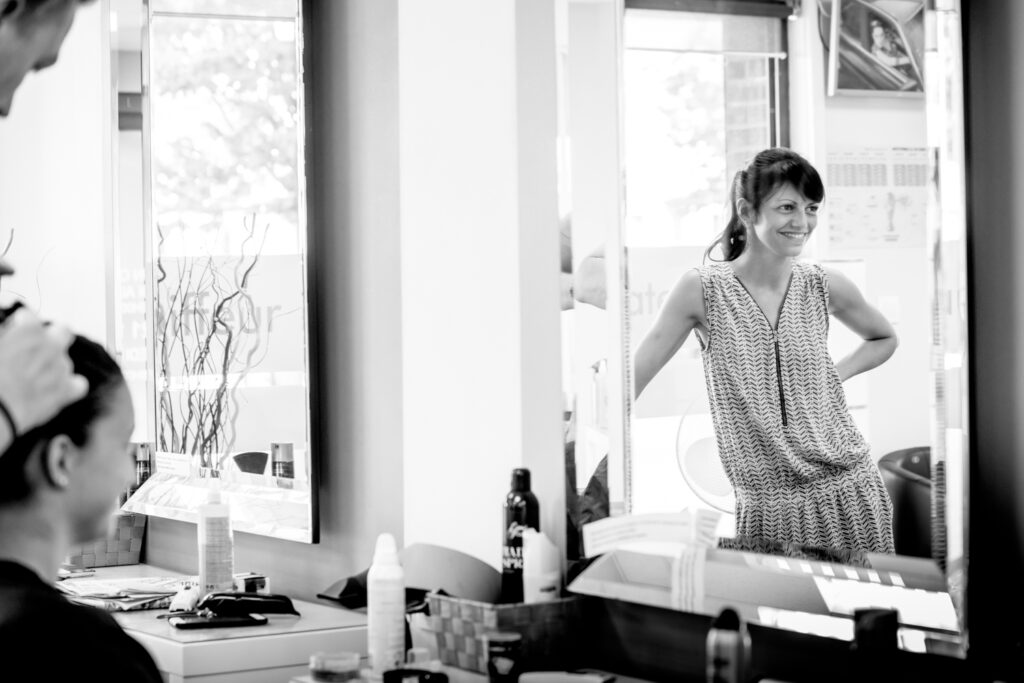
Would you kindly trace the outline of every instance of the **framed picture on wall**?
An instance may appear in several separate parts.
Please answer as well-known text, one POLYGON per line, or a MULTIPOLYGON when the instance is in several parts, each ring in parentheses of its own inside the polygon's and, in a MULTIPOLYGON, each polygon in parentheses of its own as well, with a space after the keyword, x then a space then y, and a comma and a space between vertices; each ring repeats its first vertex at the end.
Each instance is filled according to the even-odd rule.
POLYGON ((924 0, 818 0, 819 31, 827 54, 827 90, 828 94, 923 96, 924 23, 924 0))

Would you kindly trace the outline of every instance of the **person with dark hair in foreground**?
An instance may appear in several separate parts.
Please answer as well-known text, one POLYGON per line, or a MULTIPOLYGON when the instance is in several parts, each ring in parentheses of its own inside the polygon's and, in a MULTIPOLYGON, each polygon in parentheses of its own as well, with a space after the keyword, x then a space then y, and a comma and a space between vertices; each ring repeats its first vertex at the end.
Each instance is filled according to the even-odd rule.
POLYGON ((53 419, 18 436, 0 459, 0 646, 3 652, 2 670, 5 676, 17 673, 26 677, 11 680, 89 680, 146 682, 163 680, 149 654, 103 610, 70 603, 53 585, 60 566, 71 546, 105 536, 119 494, 132 478, 134 466, 129 444, 135 425, 131 398, 119 366, 100 345, 78 336, 67 350, 77 373, 89 381, 87 395, 61 410, 53 419))

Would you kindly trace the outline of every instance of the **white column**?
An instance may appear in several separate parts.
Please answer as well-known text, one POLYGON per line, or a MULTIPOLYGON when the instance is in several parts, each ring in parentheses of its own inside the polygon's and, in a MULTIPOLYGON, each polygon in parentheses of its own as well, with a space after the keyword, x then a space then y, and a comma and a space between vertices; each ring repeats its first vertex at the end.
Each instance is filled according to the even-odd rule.
POLYGON ((402 263, 402 328, 405 543, 423 542, 449 546, 500 567, 502 507, 513 467, 530 467, 542 512, 542 528, 559 541, 564 535, 564 464, 561 433, 558 247, 555 140, 556 132, 554 4, 540 0, 443 0, 429 3, 402 1, 399 5, 399 124, 402 263))

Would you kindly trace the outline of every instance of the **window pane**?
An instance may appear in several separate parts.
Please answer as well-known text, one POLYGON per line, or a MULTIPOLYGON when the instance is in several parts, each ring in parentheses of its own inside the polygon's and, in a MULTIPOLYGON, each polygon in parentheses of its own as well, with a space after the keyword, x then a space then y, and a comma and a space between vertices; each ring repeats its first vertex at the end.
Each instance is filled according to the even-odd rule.
MULTIPOLYGON (((153 19, 151 48, 154 174, 153 193, 154 216, 157 225, 199 229, 220 227, 228 214, 238 217, 254 213, 289 223, 298 236, 298 103, 295 22, 162 16, 153 19)), ((288 251, 300 251, 294 243, 288 251)))
POLYGON ((627 244, 636 246, 687 245, 708 245, 726 224, 729 182, 736 170, 745 165, 756 152, 770 146, 771 136, 769 72, 767 58, 740 57, 703 53, 682 53, 627 50, 624 57, 627 244))
POLYGON ((296 17, 298 10, 298 0, 150 0, 152 11, 158 13, 177 13, 223 15, 233 15, 251 17, 296 17))
POLYGON ((624 46, 628 49, 647 49, 689 51, 732 52, 776 54, 784 51, 781 20, 756 17, 672 11, 636 10, 626 10, 624 30, 624 46))
POLYGON ((777 19, 672 11, 627 10, 624 27, 624 125, 626 180, 626 244, 634 246, 707 246, 723 228, 727 218, 730 179, 759 151, 771 145, 775 109, 772 64, 783 57, 782 21, 777 19))

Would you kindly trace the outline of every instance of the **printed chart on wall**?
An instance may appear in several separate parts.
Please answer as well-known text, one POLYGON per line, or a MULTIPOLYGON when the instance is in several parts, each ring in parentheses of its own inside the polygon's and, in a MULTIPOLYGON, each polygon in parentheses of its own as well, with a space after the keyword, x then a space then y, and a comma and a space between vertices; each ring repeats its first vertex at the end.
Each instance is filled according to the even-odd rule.
POLYGON ((829 217, 829 246, 831 251, 885 247, 923 247, 925 243, 926 191, 928 166, 926 148, 866 148, 830 152, 827 161, 828 175, 825 206, 829 217))

